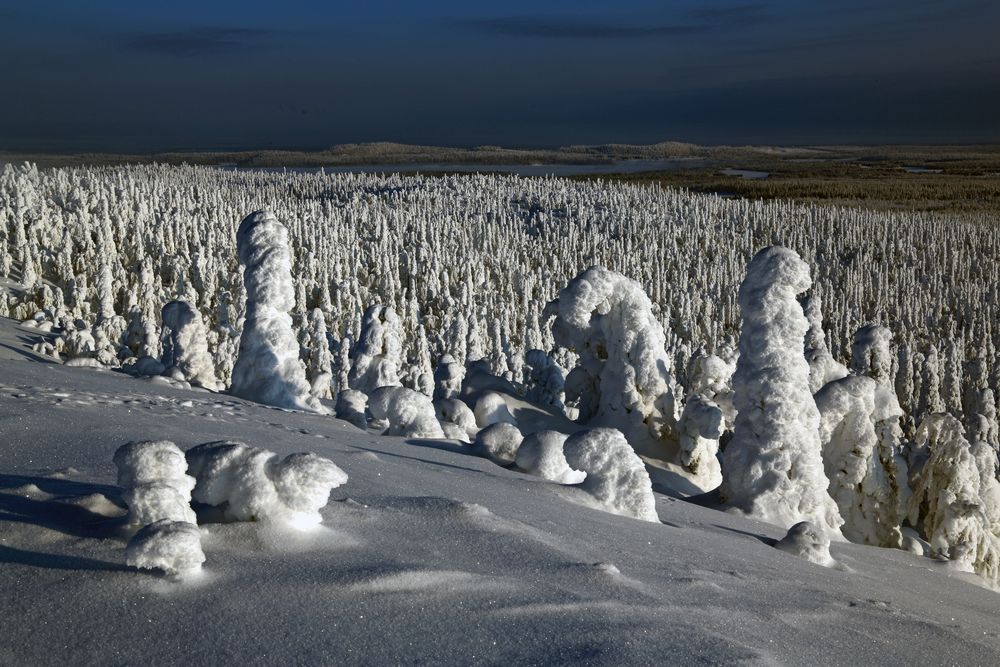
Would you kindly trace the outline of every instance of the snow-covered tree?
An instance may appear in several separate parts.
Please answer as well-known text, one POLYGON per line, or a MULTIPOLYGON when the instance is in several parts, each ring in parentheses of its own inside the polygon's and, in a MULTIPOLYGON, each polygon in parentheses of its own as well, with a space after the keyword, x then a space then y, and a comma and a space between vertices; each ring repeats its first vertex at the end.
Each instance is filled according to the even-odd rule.
POLYGON ((819 434, 819 414, 809 387, 809 366, 802 351, 809 324, 796 297, 811 286, 809 267, 790 249, 772 246, 760 250, 750 262, 738 296, 742 317, 737 366, 733 379, 734 401, 737 411, 734 434, 724 453, 721 499, 756 517, 786 527, 807 519, 837 535, 843 522, 836 504, 827 491, 829 482, 824 471, 819 434))
POLYGON ((312 394, 299 358, 299 349, 289 312, 295 304, 287 229, 269 211, 257 211, 243 219, 236 234, 239 259, 244 268, 244 283, 247 295, 247 310, 230 391, 236 396, 276 406, 324 413, 328 412, 312 394))

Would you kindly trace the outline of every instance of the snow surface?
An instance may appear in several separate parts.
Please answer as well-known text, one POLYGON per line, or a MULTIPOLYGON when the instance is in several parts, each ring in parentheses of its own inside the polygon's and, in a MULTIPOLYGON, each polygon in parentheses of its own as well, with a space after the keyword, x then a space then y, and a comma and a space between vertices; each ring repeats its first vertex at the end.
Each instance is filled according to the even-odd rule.
POLYGON ((830 553, 844 568, 823 568, 772 547, 785 533, 773 525, 653 493, 659 523, 640 521, 595 510, 585 492, 496 465, 455 444, 371 435, 333 417, 282 411, 228 396, 180 388, 118 373, 55 365, 20 340, 32 330, 3 319, 0 323, 0 614, 0 664, 399 664, 506 664, 521 663, 660 664, 777 663, 810 664, 998 664, 1000 634, 995 623, 1000 599, 976 578, 929 558, 901 551, 836 542, 830 553), (125 566, 124 509, 111 454, 127 441, 170 440, 184 450, 201 443, 234 438, 285 454, 309 450, 332 460, 351 477, 321 510, 323 525, 309 533, 267 522, 203 523, 199 530, 206 560, 200 575, 177 580, 125 566))

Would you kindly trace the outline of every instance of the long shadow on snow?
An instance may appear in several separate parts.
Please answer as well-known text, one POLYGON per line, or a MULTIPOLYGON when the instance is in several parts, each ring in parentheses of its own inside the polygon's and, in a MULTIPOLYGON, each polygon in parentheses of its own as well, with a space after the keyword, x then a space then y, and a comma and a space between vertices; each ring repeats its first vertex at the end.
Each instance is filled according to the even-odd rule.
MULTIPOLYGON (((469 467, 457 465, 429 459, 392 452, 388 452, 384 450, 365 447, 358 445, 352 445, 355 449, 371 452, 379 456, 387 456, 425 463, 433 465, 476 473, 489 476, 496 476, 484 471, 469 467)), ((441 449, 445 451, 455 451, 462 454, 461 449, 451 450, 436 445, 448 445, 452 444, 434 441, 406 440, 406 444, 428 447, 434 449, 441 449)))
POLYGON ((119 518, 110 518, 91 511, 84 507, 65 501, 99 492, 113 502, 119 499, 120 490, 116 487, 40 477, 13 475, 0 475, 0 489, 6 490, 32 484, 47 493, 58 496, 53 499, 39 500, 12 493, 0 493, 0 511, 4 512, 0 519, 7 521, 36 525, 76 537, 99 538, 115 537, 120 534, 124 521, 119 518))
MULTIPOLYGON (((110 571, 131 571, 127 566, 83 557, 28 551, 0 545, 0 563, 18 564, 49 569, 72 570, 110 571)), ((6 518, 0 515, 0 519, 6 518)))

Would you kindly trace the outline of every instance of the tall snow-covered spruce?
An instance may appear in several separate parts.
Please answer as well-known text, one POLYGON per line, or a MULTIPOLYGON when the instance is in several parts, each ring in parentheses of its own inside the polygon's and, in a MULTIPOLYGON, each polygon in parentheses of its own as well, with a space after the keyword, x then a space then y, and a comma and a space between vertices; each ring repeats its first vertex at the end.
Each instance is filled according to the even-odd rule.
POLYGON ((733 437, 725 450, 720 497, 730 505, 760 519, 785 527, 807 520, 838 537, 843 523, 836 504, 828 492, 829 482, 824 471, 819 434, 819 414, 809 386, 810 368, 803 352, 805 335, 810 326, 796 297, 811 286, 809 267, 796 253, 784 247, 768 247, 759 251, 750 263, 737 295, 742 319, 737 366, 733 379, 734 401, 737 412, 733 437))
POLYGON ((326 414, 327 410, 312 393, 299 357, 299 348, 289 313, 295 304, 287 228, 269 211, 257 211, 247 216, 236 231, 239 259, 244 268, 244 282, 247 296, 246 317, 240 340, 239 353, 234 367, 230 393, 243 398, 280 407, 310 411, 326 414))

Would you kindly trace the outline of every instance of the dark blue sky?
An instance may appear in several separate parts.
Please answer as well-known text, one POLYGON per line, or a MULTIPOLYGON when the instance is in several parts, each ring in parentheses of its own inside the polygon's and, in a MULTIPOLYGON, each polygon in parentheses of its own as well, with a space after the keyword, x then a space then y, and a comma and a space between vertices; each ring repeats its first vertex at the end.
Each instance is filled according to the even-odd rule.
POLYGON ((404 3, 381 0, 193 2, 0 0, 0 149, 145 151, 206 148, 319 147, 339 143, 381 140, 452 145, 554 146, 572 143, 686 141, 703 143, 1000 142, 1000 3, 996 1, 869 0, 740 2, 731 0, 520 1, 486 3, 437 0, 404 3))

